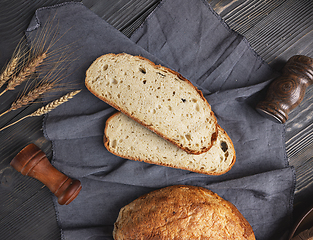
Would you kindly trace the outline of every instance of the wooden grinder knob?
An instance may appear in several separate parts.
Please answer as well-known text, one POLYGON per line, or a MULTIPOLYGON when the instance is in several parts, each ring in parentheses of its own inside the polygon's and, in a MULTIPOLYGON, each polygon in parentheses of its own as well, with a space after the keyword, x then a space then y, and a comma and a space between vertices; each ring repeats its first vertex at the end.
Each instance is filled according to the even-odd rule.
POLYGON ((256 109, 264 116, 270 119, 280 123, 285 123, 288 119, 288 113, 296 107, 301 103, 304 97, 306 89, 309 85, 313 84, 313 59, 309 57, 301 55, 297 55, 290 58, 287 62, 282 71, 282 75, 274 80, 269 87, 267 94, 264 100, 258 103, 256 109))
POLYGON ((40 181, 49 188, 52 193, 58 198, 58 203, 62 205, 66 204, 66 205, 73 201, 77 196, 82 188, 81 184, 79 180, 73 180, 62 173, 52 166, 48 159, 43 151, 34 144, 29 144, 17 154, 10 164, 13 168, 20 172, 24 175, 32 177, 40 181))

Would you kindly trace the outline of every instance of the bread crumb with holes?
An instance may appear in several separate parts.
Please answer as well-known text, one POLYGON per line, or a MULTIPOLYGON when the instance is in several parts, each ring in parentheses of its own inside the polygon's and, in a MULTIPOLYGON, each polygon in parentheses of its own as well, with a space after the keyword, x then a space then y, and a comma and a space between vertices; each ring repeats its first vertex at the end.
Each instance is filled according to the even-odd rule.
POLYGON ((160 136, 174 144, 188 153, 199 154, 206 152, 211 148, 217 136, 217 120, 213 113, 209 104, 203 96, 201 92, 186 79, 176 72, 162 66, 156 65, 147 59, 139 56, 134 56, 125 53, 121 54, 107 54, 100 57, 93 62, 86 73, 85 85, 89 91, 99 98, 106 102, 133 119, 156 133, 160 136))

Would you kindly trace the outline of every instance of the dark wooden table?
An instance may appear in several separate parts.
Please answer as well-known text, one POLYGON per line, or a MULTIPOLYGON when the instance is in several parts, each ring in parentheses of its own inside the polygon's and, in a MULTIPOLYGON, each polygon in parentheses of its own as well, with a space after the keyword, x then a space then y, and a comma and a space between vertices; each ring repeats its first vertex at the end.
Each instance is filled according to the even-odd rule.
MULTIPOLYGON (((24 147, 30 143, 34 143, 46 153, 50 160, 52 156, 51 143, 44 138, 42 131, 42 117, 33 117, 0 132, 0 239, 60 239, 60 233, 55 219, 55 215, 50 192, 43 184, 36 180, 22 175, 13 169, 9 164, 13 157, 24 147)), ((279 71, 290 57, 297 54, 313 57, 313 1, 275 0, 260 1, 256 0, 208 0, 212 7, 227 23, 231 28, 245 36, 255 51, 274 68, 279 71)), ((304 100, 296 109, 292 111, 286 124, 286 151, 289 158, 290 165, 294 166, 296 171, 295 211, 295 219, 302 213, 303 209, 310 205, 313 193, 313 174, 311 170, 313 165, 312 155, 313 151, 313 122, 313 87, 308 87, 304 100)), ((3 67, 10 57, 18 42, 22 37, 36 9, 40 7, 65 2, 61 0, 34 1, 12 0, 0 2, 0 67, 3 67)), ((157 5, 160 0, 82 0, 84 4, 127 36, 131 34, 157 5)), ((0 128, 34 111, 42 103, 38 102, 28 107, 6 114, 0 118, 0 128)), ((0 112, 4 112, 16 98, 21 88, 0 97, 0 112)))

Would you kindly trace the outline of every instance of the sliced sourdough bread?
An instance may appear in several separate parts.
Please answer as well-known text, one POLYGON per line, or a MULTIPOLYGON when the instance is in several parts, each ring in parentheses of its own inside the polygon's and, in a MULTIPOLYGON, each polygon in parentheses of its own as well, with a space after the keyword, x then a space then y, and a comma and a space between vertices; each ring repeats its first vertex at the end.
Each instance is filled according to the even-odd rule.
POLYGON ((175 146, 120 112, 117 112, 110 117, 107 121, 104 133, 104 143, 106 148, 112 153, 118 156, 132 160, 142 161, 148 163, 171 167, 211 175, 220 175, 230 170, 235 162, 236 156, 233 144, 226 132, 218 125, 218 137, 209 151, 198 155, 189 154, 175 146))
POLYGON ((172 143, 189 153, 198 154, 208 151, 211 147, 216 139, 217 135, 217 121, 213 113, 209 104, 203 96, 201 92, 186 79, 179 74, 165 67, 157 65, 145 58, 122 53, 123 54, 107 54, 100 57, 93 62, 86 73, 85 85, 89 91, 99 98, 172 143))
POLYGON ((200 187, 183 185, 176 185, 159 189, 151 192, 136 199, 121 209, 114 225, 113 236, 114 240, 143 240, 156 239, 160 240, 177 239, 190 239, 247 240, 255 240, 255 236, 252 228, 250 224, 233 204, 208 189, 200 187))

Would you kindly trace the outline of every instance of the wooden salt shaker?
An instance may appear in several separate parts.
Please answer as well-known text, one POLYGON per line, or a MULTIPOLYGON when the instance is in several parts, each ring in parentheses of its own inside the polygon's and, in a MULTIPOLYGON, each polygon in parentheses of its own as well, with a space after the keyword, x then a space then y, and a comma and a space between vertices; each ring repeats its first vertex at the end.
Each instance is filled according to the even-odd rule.
POLYGON ((48 159, 43 151, 34 144, 29 144, 17 154, 10 164, 13 168, 20 172, 24 175, 32 177, 40 181, 49 188, 52 193, 58 198, 58 203, 61 205, 68 204, 74 200, 77 196, 82 188, 81 184, 79 180, 73 180, 62 173, 52 166, 48 159))
POLYGON ((305 93, 307 87, 313 84, 313 59, 309 57, 301 55, 295 55, 288 60, 282 71, 282 75, 274 80, 269 87, 267 94, 264 100, 258 103, 256 107, 257 111, 266 117, 276 122, 281 123, 285 123, 288 119, 288 113, 296 107, 301 103, 304 97, 305 93))

